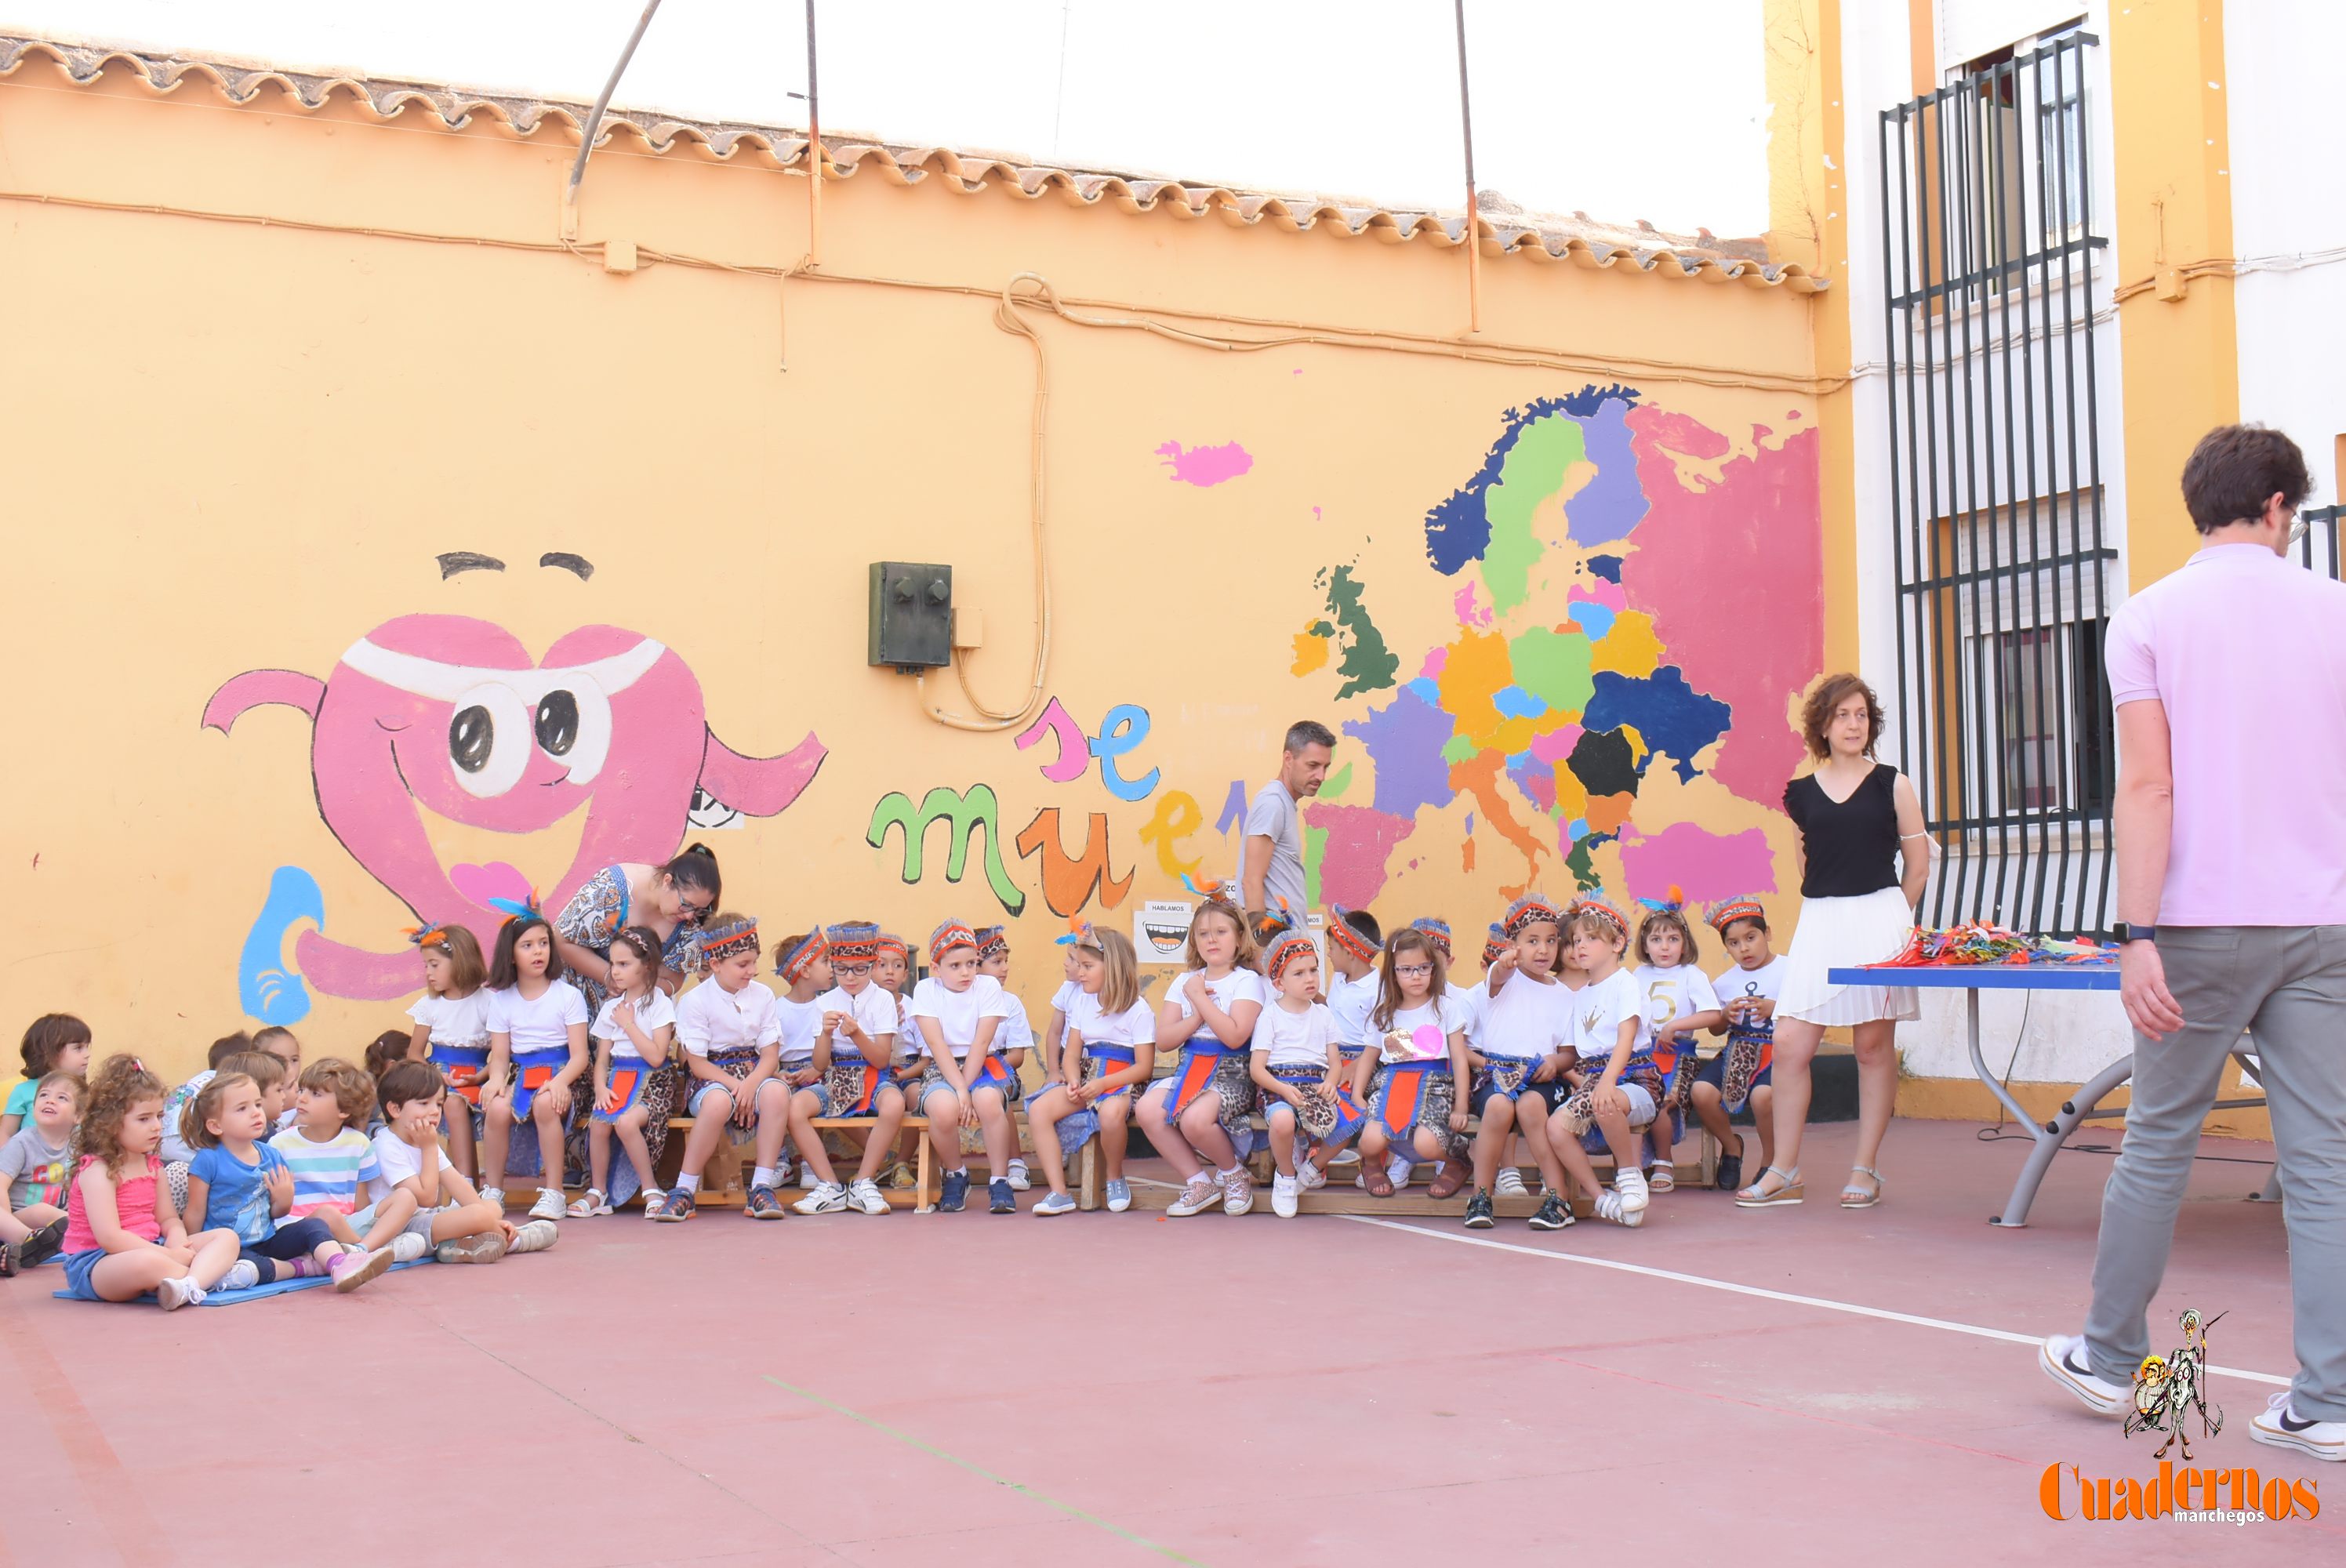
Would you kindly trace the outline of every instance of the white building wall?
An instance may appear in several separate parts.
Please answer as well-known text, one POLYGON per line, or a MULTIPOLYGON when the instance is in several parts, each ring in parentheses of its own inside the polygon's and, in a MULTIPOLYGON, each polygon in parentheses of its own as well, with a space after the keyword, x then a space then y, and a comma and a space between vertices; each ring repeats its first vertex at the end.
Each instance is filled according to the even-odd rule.
POLYGON ((2235 255, 2253 268, 2236 281, 2236 299, 2242 417, 2282 429, 2305 449, 2315 486, 2309 505, 2328 506, 2341 499, 2336 438, 2346 432, 2346 160, 2337 156, 2336 67, 2346 56, 2346 6, 2331 0, 2235 0, 2225 7, 2225 52, 2235 255))
MULTIPOLYGON (((1891 535, 1892 503, 1885 339, 1880 113, 1913 97, 1905 7, 1845 0, 1841 8, 1851 249, 1837 270, 1851 312, 1854 367, 1855 478, 1861 674, 1885 694, 1897 690, 1897 609, 1891 535)), ((1982 1009, 1983 1054, 1997 1074, 2019 1082, 2082 1082, 2131 1049, 2131 1037, 2114 995, 1993 993, 1982 1009)), ((2118 327, 2107 297, 2116 285, 2114 256, 2106 249, 2095 259, 2096 375, 2106 541, 2120 552, 2110 569, 2112 607, 2125 595, 2126 503, 2118 327)), ((2016 4, 1997 6, 1943 0, 1933 54, 1953 66, 2078 15, 2076 5, 2016 4), (2001 15, 2013 31, 1992 37, 2001 15)), ((1900 1043, 1908 1070, 1923 1076, 1972 1076, 1962 993, 1924 992, 1921 1020, 1900 1027, 1900 1043)), ((2086 52, 2096 233, 2114 235, 2107 44, 2086 52)), ((2106 39, 2106 5, 2095 0, 2086 29, 2106 39)), ((1900 715, 1893 710, 1883 743, 1884 758, 1896 757, 1900 715)))

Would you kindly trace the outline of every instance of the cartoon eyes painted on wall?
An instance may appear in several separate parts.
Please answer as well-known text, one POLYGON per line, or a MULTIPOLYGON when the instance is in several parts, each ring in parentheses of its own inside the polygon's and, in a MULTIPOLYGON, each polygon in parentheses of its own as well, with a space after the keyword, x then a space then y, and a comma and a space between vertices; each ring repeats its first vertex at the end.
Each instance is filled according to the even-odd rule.
POLYGON ((624 653, 576 667, 499 669, 455 666, 391 650, 362 638, 343 656, 345 665, 401 692, 453 705, 446 744, 456 784, 475 798, 496 798, 515 788, 528 769, 532 744, 565 767, 568 781, 583 785, 595 779, 608 755, 612 728, 610 697, 632 686, 666 651, 662 644, 647 637, 624 653))

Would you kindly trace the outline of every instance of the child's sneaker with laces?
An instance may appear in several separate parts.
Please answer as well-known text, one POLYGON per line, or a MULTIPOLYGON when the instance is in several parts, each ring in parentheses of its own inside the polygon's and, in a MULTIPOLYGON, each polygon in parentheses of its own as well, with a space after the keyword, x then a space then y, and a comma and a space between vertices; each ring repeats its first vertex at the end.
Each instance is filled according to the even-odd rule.
POLYGON ((337 1293, 347 1293, 357 1289, 386 1271, 392 1266, 393 1257, 388 1249, 378 1249, 371 1252, 362 1251, 354 1253, 347 1250, 341 1256, 329 1261, 328 1271, 337 1293))
POLYGON ((890 1206, 875 1181, 859 1178, 847 1188, 848 1202, 856 1211, 867 1215, 883 1215, 889 1212, 890 1206))
POLYGON ((848 1189, 835 1182, 821 1183, 810 1193, 791 1207, 799 1213, 810 1216, 842 1212, 848 1207, 848 1189))
POLYGON ((478 1189, 480 1196, 501 1210, 505 1207, 505 1193, 501 1187, 487 1186, 478 1189))
POLYGON ((542 1219, 556 1222, 566 1216, 567 1208, 561 1188, 556 1185, 541 1188, 528 1213, 532 1220, 542 1219))
POLYGON ((437 1262, 444 1265, 493 1263, 506 1255, 508 1245, 500 1229, 440 1242, 433 1251, 437 1262))
POLYGON ((1171 1217, 1185 1217, 1200 1213, 1222 1198, 1222 1189, 1211 1173, 1202 1171, 1188 1179, 1181 1193, 1164 1211, 1171 1217))
POLYGON ((214 1288, 224 1291, 248 1289, 257 1287, 260 1283, 258 1265, 250 1259, 240 1259, 224 1275, 214 1288))
POLYGON ((1220 1173, 1217 1178, 1224 1195, 1223 1209, 1226 1215, 1235 1217, 1250 1213, 1253 1206, 1253 1186, 1246 1170, 1242 1166, 1232 1171, 1220 1173))
POLYGON ((960 1212, 964 1208, 970 1179, 966 1167, 947 1172, 944 1176, 938 1207, 942 1212, 960 1212))
POLYGON ((1010 1181, 1005 1177, 990 1181, 988 1185, 989 1201, 989 1212, 994 1214, 1015 1214, 1016 1210, 1015 1195, 1010 1181))
POLYGON ((1280 1217, 1295 1217, 1299 1211, 1299 1197, 1300 1186, 1298 1177, 1285 1175, 1275 1175, 1272 1184, 1272 1203, 1274 1214, 1280 1217))
POLYGON ((195 1282, 190 1275, 162 1280, 157 1288, 158 1302, 163 1310, 171 1311, 187 1305, 202 1303, 206 1291, 195 1282))
POLYGON ((2254 1441, 2301 1451, 2317 1459, 2333 1462, 2346 1461, 2346 1421, 2300 1419, 2292 1410, 2290 1391, 2284 1390, 2270 1396, 2267 1409, 2253 1419, 2249 1434, 2254 1441))

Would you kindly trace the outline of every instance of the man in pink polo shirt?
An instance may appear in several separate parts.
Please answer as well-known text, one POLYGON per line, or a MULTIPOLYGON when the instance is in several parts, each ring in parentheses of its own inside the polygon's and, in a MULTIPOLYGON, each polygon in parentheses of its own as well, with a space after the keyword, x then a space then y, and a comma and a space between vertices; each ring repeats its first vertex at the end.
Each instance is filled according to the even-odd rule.
POLYGON ((2255 425, 2212 430, 2196 447, 2182 473, 2184 498, 2203 545, 2181 569, 2132 596, 2111 620, 2106 658, 2121 761, 2115 819, 2122 1002, 2137 1035, 2125 1136, 2105 1191, 2090 1310, 2083 1335, 2047 1339, 2040 1365, 2091 1409, 2107 1415, 2131 1410, 2131 1378, 2151 1348, 2146 1313, 2164 1273, 2202 1123, 2244 1029, 2253 1036, 2277 1146, 2291 1270, 2298 1376, 2252 1422, 2252 1438, 2331 1461, 2346 1460, 2346 586, 2287 559, 2294 513, 2310 487, 2303 456, 2288 436, 2255 425))

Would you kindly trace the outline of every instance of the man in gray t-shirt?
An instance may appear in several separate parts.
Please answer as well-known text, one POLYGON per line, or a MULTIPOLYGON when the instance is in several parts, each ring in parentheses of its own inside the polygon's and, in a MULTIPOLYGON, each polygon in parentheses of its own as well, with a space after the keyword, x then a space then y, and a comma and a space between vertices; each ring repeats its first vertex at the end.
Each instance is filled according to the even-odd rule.
POLYGON ((1291 726, 1285 737, 1280 776, 1257 792, 1247 813, 1242 829, 1241 888, 1250 925, 1260 928, 1265 916, 1277 911, 1282 900, 1299 925, 1305 918, 1307 907, 1299 801, 1317 794, 1331 764, 1335 737, 1325 726, 1307 719, 1291 726))

